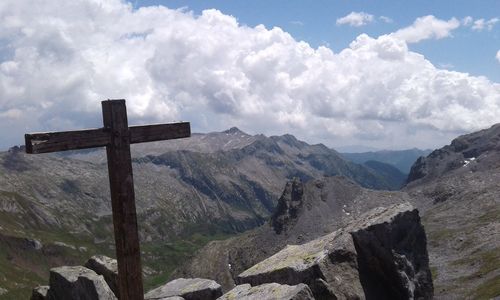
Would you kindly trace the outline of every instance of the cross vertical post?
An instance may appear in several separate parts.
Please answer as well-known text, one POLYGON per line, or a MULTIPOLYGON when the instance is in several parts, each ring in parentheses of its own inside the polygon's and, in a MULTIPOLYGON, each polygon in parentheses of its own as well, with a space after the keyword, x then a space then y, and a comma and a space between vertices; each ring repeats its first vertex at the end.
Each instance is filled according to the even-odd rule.
POLYGON ((103 101, 102 105, 104 129, 110 131, 110 144, 106 147, 112 206, 114 232, 118 265, 119 289, 119 299, 124 300, 130 300, 143 299, 143 294, 142 271, 140 257, 140 250, 136 210, 130 147, 130 141, 131 137, 128 125, 125 100, 115 100, 113 101, 103 101))

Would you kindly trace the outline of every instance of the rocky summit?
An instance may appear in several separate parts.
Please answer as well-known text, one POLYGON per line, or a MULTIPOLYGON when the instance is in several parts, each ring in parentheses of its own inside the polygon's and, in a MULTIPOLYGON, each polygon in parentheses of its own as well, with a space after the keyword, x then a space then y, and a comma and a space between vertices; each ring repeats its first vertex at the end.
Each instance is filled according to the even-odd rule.
MULTIPOLYGON (((145 298, 150 300, 159 299, 213 300, 218 299, 269 299, 284 300, 295 299, 299 300, 310 299, 431 299, 433 295, 433 287, 426 246, 426 236, 417 211, 410 204, 404 203, 374 209, 364 214, 344 227, 326 235, 301 245, 289 245, 277 253, 242 272, 235 278, 236 286, 223 294, 221 286, 213 280, 197 278, 178 278, 146 293, 145 298)), ((52 268, 49 286, 44 288, 38 287, 33 290, 33 299, 116 299, 103 276, 87 268, 77 266, 52 268), (42 294, 40 290, 46 291, 46 298, 42 294)), ((115 273, 104 265, 114 266, 117 262, 102 256, 89 259, 92 263, 97 260, 107 262, 107 264, 98 263, 97 269, 104 273, 115 273)))
POLYGON ((377 208, 365 214, 347 226, 302 245, 289 245, 277 253, 239 274, 235 280, 237 284, 250 284, 255 287, 265 283, 275 283, 293 285, 304 283, 308 285, 316 299, 431 299, 433 295, 433 288, 426 246, 426 237, 417 211, 408 204, 400 204, 384 208, 377 208))

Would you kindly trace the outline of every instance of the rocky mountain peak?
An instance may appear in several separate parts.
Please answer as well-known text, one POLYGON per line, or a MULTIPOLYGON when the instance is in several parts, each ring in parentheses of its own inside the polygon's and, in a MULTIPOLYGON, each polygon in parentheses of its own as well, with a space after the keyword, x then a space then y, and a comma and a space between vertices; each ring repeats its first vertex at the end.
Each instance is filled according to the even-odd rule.
POLYGON ((445 174, 465 167, 472 171, 480 169, 490 169, 498 166, 498 158, 500 158, 500 124, 496 124, 491 127, 480 131, 460 136, 455 139, 448 145, 433 151, 426 157, 421 157, 415 162, 410 171, 407 181, 409 183, 416 181, 428 181, 445 174))
POLYGON ((240 129, 236 127, 232 127, 229 129, 222 132, 228 134, 233 134, 231 135, 237 134, 248 135, 248 134, 240 130, 240 129))

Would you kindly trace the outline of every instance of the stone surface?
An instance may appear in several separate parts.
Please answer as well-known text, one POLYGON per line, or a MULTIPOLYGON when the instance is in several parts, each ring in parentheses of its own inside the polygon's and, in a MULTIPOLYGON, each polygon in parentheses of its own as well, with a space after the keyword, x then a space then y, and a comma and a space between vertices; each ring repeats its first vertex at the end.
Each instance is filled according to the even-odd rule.
POLYGON ((66 299, 79 300, 115 300, 117 299, 107 284, 102 275, 98 275, 93 271, 87 268, 80 266, 73 266, 71 267, 65 266, 51 269, 49 283, 50 288, 47 294, 47 299, 54 300, 66 299))
POLYGON ((243 300, 266 300, 270 299, 277 300, 302 300, 315 299, 313 296, 311 291, 308 286, 304 284, 292 285, 283 285, 275 283, 270 283, 253 287, 249 284, 238 285, 230 291, 217 300, 230 300, 234 299, 243 300))
POLYGON ((366 217, 357 222, 351 232, 357 252, 360 278, 367 299, 433 299, 433 286, 428 257, 426 236, 417 210, 412 208, 408 203, 383 209, 375 209, 366 217))
POLYGON ((43 248, 43 245, 39 240, 35 239, 26 239, 27 244, 35 250, 39 250, 43 248))
POLYGON ((219 298, 222 294, 222 290, 220 285, 216 282, 212 280, 197 278, 179 278, 146 293, 145 298, 151 300, 162 299, 174 296, 179 296, 187 300, 209 300, 219 298))
POLYGON ((384 208, 376 208, 344 228, 305 244, 288 246, 281 251, 243 272, 235 279, 238 284, 248 283, 254 286, 273 282, 292 285, 304 282, 310 287, 315 297, 325 299, 351 299, 355 298, 378 299, 432 299, 433 289, 426 247, 426 237, 417 212, 410 204, 400 204, 384 208))
POLYGON ((277 283, 293 285, 304 283, 310 287, 316 298, 327 299, 341 299, 362 298, 364 294, 357 268, 357 258, 354 244, 349 233, 343 230, 339 230, 303 245, 290 245, 271 257, 261 262, 237 276, 236 282, 242 284, 247 283, 255 286, 265 283, 277 283))
POLYGON ((94 271, 98 274, 103 276, 106 282, 111 289, 117 297, 119 297, 118 278, 118 271, 117 260, 111 258, 103 255, 95 255, 90 258, 85 264, 85 268, 86 267, 94 271))
POLYGON ((30 300, 45 300, 47 299, 47 295, 49 288, 49 286, 39 286, 35 288, 34 288, 32 292, 32 294, 30 300))

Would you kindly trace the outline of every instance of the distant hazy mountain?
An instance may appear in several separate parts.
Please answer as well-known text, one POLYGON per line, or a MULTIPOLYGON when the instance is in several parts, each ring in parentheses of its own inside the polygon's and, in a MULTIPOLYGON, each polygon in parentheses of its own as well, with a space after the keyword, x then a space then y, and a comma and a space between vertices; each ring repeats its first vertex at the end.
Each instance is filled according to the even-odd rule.
POLYGON ((389 185, 390 185, 392 190, 397 190, 401 188, 405 183, 407 179, 407 175, 394 166, 390 164, 374 160, 370 160, 363 163, 363 165, 373 170, 389 185))
POLYGON ((432 150, 424 150, 413 148, 414 149, 402 150, 386 150, 374 151, 358 153, 341 153, 342 157, 351 161, 362 164, 368 161, 377 161, 386 163, 391 165, 399 169, 402 173, 408 174, 412 165, 419 157, 428 155, 432 150))

